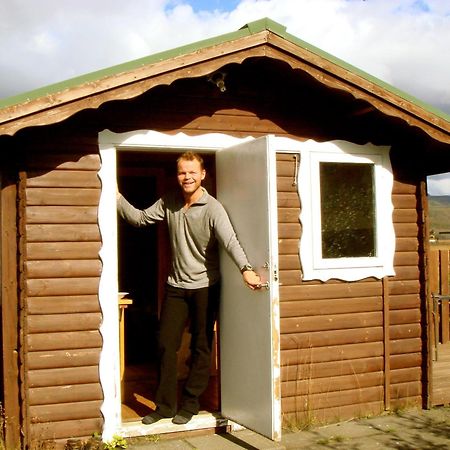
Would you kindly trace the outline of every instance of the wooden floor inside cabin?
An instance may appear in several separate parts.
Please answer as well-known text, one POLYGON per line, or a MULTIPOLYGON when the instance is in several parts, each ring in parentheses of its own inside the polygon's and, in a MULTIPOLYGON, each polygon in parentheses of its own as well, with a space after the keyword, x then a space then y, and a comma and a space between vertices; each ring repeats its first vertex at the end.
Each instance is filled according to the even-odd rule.
POLYGON ((437 360, 432 362, 432 381, 433 391, 432 400, 433 406, 442 405, 450 405, 450 343, 445 344, 438 344, 437 353, 437 360))
MULTIPOLYGON (((125 371, 124 382, 122 386, 122 422, 138 421, 156 407, 153 401, 155 393, 157 380, 156 375, 156 370, 148 365, 137 365, 135 366, 127 366, 125 371)), ((216 375, 212 375, 207 389, 200 399, 202 411, 215 412, 220 411, 220 396, 219 377, 216 375)), ((184 380, 180 380, 178 392, 181 392, 184 380)))

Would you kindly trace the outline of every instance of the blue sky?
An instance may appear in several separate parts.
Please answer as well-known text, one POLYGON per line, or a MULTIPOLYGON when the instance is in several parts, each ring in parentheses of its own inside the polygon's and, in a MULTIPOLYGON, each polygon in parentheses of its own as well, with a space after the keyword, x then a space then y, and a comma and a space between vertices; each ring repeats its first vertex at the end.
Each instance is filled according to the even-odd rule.
MULTIPOLYGON (((450 106, 450 0, 151 0, 134 0, 127 2, 120 0, 39 0, 38 7, 30 8, 30 0, 0 0, 0 98, 4 98, 76 76, 210 37, 237 30, 248 22, 268 17, 285 26, 288 32, 449 114, 450 106)), ((445 185, 442 179, 433 190, 445 185)), ((450 195, 450 186, 445 187, 450 195)))
POLYGON ((188 3, 193 7, 194 11, 212 11, 216 10, 227 11, 233 11, 240 2, 239 0, 230 0, 226 1, 220 0, 197 0, 195 1, 189 1, 185 2, 188 3))

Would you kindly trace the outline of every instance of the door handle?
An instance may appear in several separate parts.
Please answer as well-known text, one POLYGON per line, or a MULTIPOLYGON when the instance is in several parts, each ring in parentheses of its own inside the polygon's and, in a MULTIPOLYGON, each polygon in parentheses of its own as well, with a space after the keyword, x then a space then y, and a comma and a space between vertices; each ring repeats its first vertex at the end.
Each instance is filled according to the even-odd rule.
POLYGON ((259 284, 258 287, 260 288, 264 288, 268 290, 270 289, 270 285, 268 281, 267 282, 259 284))

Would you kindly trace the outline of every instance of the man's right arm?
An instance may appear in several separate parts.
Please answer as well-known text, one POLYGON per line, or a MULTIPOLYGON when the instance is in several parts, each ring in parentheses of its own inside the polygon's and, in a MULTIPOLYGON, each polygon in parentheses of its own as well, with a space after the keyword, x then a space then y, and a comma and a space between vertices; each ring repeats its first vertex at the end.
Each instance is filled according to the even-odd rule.
POLYGON ((132 205, 117 191, 117 209, 121 217, 130 224, 136 227, 143 227, 164 219, 165 215, 164 203, 162 199, 160 199, 147 209, 141 210, 136 208, 132 205))

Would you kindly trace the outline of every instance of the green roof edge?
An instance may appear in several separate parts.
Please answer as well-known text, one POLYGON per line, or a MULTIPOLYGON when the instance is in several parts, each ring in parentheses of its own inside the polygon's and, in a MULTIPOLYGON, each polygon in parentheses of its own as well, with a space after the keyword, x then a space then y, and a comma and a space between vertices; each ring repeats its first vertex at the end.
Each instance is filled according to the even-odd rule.
POLYGON ((9 97, 0 100, 0 109, 33 100, 44 96, 53 94, 75 86, 90 82, 99 80, 105 77, 129 71, 145 65, 165 60, 215 45, 240 38, 252 34, 248 28, 243 27, 237 31, 209 38, 189 44, 160 52, 136 59, 84 74, 19 94, 9 97))
POLYGON ((361 77, 438 116, 450 122, 450 115, 439 109, 407 93, 328 53, 313 45, 306 42, 287 32, 286 27, 268 18, 263 18, 246 24, 238 30, 199 41, 150 55, 137 59, 95 71, 6 98, 0 100, 0 109, 19 104, 62 91, 71 87, 98 80, 105 77, 129 71, 142 66, 164 60, 223 43, 268 30, 276 34, 290 42, 311 52, 361 77))

